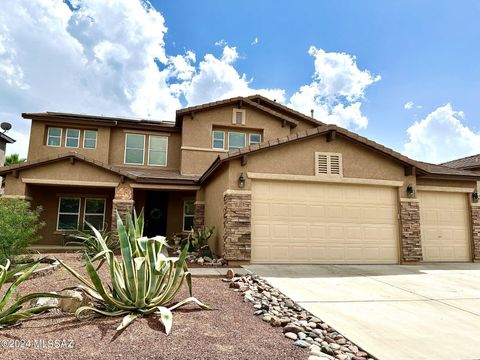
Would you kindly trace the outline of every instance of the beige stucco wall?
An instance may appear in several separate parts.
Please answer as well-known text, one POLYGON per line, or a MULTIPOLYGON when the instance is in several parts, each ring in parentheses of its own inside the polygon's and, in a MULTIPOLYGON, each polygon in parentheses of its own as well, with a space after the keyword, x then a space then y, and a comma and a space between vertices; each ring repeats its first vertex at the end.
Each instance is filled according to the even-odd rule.
POLYGON ((417 178, 417 186, 430 186, 453 187, 458 187, 469 188, 473 189, 476 188, 476 181, 465 181, 453 180, 431 179, 423 179, 421 177, 417 178))
POLYGON ((31 126, 29 146, 28 156, 27 157, 28 161, 47 158, 55 156, 59 154, 63 154, 74 151, 87 157, 104 162, 108 162, 109 151, 110 129, 109 127, 90 126, 70 124, 61 125, 57 123, 50 123, 37 120, 32 120, 31 126), (54 147, 46 145, 48 126, 62 128, 62 139, 60 147, 54 147), (66 128, 82 130, 80 133, 80 148, 73 148, 65 147, 66 128), (84 129, 93 130, 97 130, 97 145, 96 149, 87 149, 83 148, 83 131, 84 129))
MULTIPOLYGON (((63 233, 56 231, 58 210, 59 197, 64 196, 82 197, 82 203, 84 198, 93 197, 104 197, 106 201, 105 221, 110 229, 112 207, 113 189, 101 188, 64 187, 50 186, 33 186, 29 185, 30 191, 32 198, 32 207, 42 206, 43 210, 41 214, 41 219, 46 225, 39 231, 39 235, 43 238, 38 242, 33 245, 63 245, 64 239, 63 233)), ((81 222, 83 219, 83 205, 82 204, 80 216, 81 222)))
POLYGON ((178 170, 180 167, 180 157, 181 133, 177 132, 167 132, 147 131, 119 128, 113 128, 112 131, 110 145, 111 150, 109 159, 109 163, 113 165, 119 165, 138 168, 146 168, 153 169, 157 168, 162 169, 173 169, 178 170), (144 165, 124 165, 125 137, 125 133, 136 133, 149 135, 168 136, 167 167, 159 166, 147 166, 148 150, 148 135, 145 139, 144 165))
POLYGON ((291 129, 288 125, 283 127, 282 121, 264 112, 248 106, 243 107, 246 111, 246 118, 245 125, 236 125, 232 124, 233 109, 236 108, 231 105, 195 113, 193 119, 189 115, 183 116, 182 141, 182 163, 181 170, 183 174, 201 175, 222 151, 203 151, 188 149, 189 148, 212 149, 212 130, 214 127, 226 130, 263 133, 263 141, 287 136, 291 133, 291 129))
POLYGON ((209 242, 212 249, 215 253, 219 255, 223 254, 223 231, 224 227, 223 216, 223 209, 224 205, 223 194, 228 188, 229 168, 228 164, 224 164, 215 174, 215 176, 208 180, 208 182, 204 184, 203 189, 205 204, 205 226, 215 226, 215 231, 209 242))

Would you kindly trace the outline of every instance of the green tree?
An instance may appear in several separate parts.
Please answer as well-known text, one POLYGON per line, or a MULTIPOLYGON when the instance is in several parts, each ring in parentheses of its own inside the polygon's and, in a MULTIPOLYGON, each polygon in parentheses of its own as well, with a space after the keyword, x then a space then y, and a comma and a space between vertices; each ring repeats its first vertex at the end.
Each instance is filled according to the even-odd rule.
POLYGON ((9 259, 13 264, 15 256, 25 253, 26 249, 33 243, 37 241, 41 238, 37 233, 45 224, 39 220, 40 214, 43 208, 39 207, 32 209, 29 202, 21 199, 0 197, 0 265, 9 259))
POLYGON ((5 161, 4 166, 8 166, 19 163, 22 163, 26 161, 26 159, 21 159, 17 153, 15 153, 5 157, 5 161))

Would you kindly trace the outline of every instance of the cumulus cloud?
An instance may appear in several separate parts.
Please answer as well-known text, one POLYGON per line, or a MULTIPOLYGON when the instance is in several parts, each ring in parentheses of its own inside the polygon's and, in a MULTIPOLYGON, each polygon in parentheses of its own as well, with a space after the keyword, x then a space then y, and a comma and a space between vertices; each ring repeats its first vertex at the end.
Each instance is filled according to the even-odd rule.
POLYGON ((381 79, 379 75, 373 75, 367 70, 360 70, 357 65, 355 56, 344 53, 332 52, 327 52, 322 49, 318 49, 312 46, 309 50, 309 54, 314 57, 315 72, 311 83, 303 86, 290 98, 289 106, 308 114, 312 108, 316 118, 328 123, 334 123, 346 127, 365 128, 369 120, 362 114, 360 109, 367 87, 381 79))
POLYGON ((414 123, 407 131, 409 138, 409 142, 405 144, 404 151, 406 155, 416 159, 434 163, 440 163, 480 152, 480 133, 476 133, 462 123, 464 116, 463 111, 455 111, 452 107, 450 103, 439 107, 429 114, 423 119, 414 123))
MULTIPOLYGON (((253 85, 254 78, 238 71, 235 67, 240 58, 237 48, 222 40, 216 43, 221 49, 220 54, 206 54, 199 60, 195 52, 187 51, 182 54, 166 54, 164 38, 168 30, 163 17, 147 0, 111 0, 107 1, 85 0, 20 0, 0 2, 0 120, 13 122, 17 144, 8 148, 9 153, 17 151, 26 156, 29 122, 20 118, 20 112, 59 111, 124 116, 148 117, 152 119, 173 120, 176 109, 183 107, 235 96, 245 96, 258 93, 308 114, 313 108, 318 119, 348 127, 366 127, 368 122, 361 109, 367 87, 381 78, 358 68, 355 57, 344 53, 328 52, 311 46, 309 53, 313 58, 315 71, 311 83, 303 85, 289 98, 281 88, 258 88, 253 85)), ((256 37, 252 44, 259 42, 256 37)))

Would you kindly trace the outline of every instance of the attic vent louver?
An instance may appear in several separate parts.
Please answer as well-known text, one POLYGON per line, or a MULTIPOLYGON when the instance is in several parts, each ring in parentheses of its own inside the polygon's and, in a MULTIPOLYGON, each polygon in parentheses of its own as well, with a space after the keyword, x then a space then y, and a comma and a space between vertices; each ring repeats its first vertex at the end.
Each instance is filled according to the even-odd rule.
POLYGON ((315 152, 315 175, 324 175, 341 176, 343 175, 342 166, 342 155, 335 153, 329 153, 315 152))

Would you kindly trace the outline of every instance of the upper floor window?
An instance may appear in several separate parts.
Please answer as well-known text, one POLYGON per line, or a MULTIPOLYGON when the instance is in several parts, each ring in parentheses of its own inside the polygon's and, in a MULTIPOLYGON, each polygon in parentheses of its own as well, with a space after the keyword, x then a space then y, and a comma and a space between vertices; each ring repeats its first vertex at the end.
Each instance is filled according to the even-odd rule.
POLYGON ((217 149, 224 149, 225 147, 225 132, 223 131, 213 131, 212 140, 212 148, 217 149))
POLYGON ((74 148, 78 148, 79 146, 80 134, 80 130, 76 129, 67 129, 66 132, 65 146, 68 147, 74 148))
POLYGON ((167 158, 168 138, 165 136, 154 136, 150 135, 149 140, 148 165, 159 166, 167 166, 167 158))
POLYGON ((246 146, 246 134, 242 132, 229 132, 228 135, 228 144, 229 150, 243 148, 246 146))
POLYGON ((246 121, 246 110, 240 109, 233 109, 233 110, 232 124, 239 125, 245 125, 246 121))
POLYGON ((48 128, 47 141, 47 145, 50 146, 59 147, 61 146, 62 132, 62 128, 50 127, 48 128))
POLYGON ((143 165, 144 163, 145 135, 139 134, 127 133, 125 143, 125 151, 124 164, 132 164, 143 165))
POLYGON ((89 149, 94 149, 96 148, 97 138, 97 131, 93 130, 84 130, 83 147, 89 149))
POLYGON ((257 144, 261 142, 261 134, 251 133, 249 135, 249 145, 252 145, 257 144))

